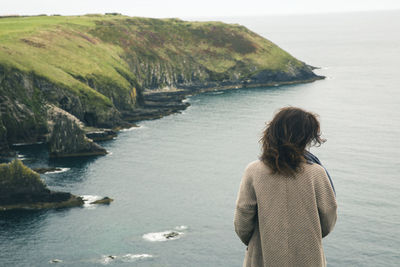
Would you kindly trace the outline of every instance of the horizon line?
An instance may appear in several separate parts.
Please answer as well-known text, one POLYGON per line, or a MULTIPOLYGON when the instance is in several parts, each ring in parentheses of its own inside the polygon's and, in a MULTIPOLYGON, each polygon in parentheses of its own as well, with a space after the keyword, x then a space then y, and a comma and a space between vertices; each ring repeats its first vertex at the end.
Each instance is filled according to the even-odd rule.
POLYGON ((235 15, 206 15, 184 16, 172 16, 168 17, 158 16, 148 16, 134 15, 124 14, 120 12, 112 11, 114 12, 95 13, 73 14, 44 13, 32 14, 1 14, 0 12, 0 17, 18 17, 51 16, 73 16, 98 15, 103 15, 110 14, 114 13, 123 16, 133 17, 156 18, 203 18, 223 18, 246 17, 251 17, 274 16, 293 16, 316 15, 343 14, 358 13, 363 13, 386 12, 396 12, 400 11, 400 7, 395 9, 379 9, 357 10, 347 10, 337 11, 307 12, 303 13, 303 12, 274 13, 255 14, 235 15))

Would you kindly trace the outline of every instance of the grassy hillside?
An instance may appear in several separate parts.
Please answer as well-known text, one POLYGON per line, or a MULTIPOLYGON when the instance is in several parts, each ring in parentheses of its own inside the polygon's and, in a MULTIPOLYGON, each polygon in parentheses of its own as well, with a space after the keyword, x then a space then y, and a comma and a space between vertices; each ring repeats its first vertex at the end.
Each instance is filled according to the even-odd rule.
POLYGON ((194 90, 194 88, 269 84, 279 82, 296 82, 316 79, 310 68, 264 38, 239 25, 216 22, 189 22, 176 19, 155 19, 121 16, 123 15, 87 15, 85 16, 41 16, 0 18, 0 149, 5 137, 9 142, 28 138, 21 132, 35 133, 41 135, 46 133, 45 103, 51 103, 74 115, 88 125, 110 127, 117 125, 121 122, 121 113, 133 112, 143 104, 142 92, 165 88, 183 88, 187 90, 194 90))
MULTIPOLYGON (((32 71, 36 74, 47 78, 51 81, 65 85, 77 94, 87 93, 91 98, 96 98, 107 104, 110 99, 98 93, 102 88, 96 89, 81 80, 93 80, 101 84, 108 83, 115 85, 122 91, 131 91, 135 78, 132 74, 132 69, 141 68, 141 81, 147 80, 148 69, 142 69, 140 63, 157 61, 165 65, 171 64, 184 73, 184 68, 193 64, 210 71, 216 76, 221 75, 233 68, 243 71, 242 75, 248 75, 261 69, 276 70, 287 70, 288 66, 302 66, 303 64, 269 41, 241 26, 225 24, 220 22, 188 22, 177 19, 164 19, 134 18, 123 16, 113 16, 94 15, 73 17, 53 16, 22 17, 0 19, 0 63, 26 71, 32 71), (138 62, 139 66, 129 65, 138 62)), ((110 92, 100 92, 109 97, 110 92)))

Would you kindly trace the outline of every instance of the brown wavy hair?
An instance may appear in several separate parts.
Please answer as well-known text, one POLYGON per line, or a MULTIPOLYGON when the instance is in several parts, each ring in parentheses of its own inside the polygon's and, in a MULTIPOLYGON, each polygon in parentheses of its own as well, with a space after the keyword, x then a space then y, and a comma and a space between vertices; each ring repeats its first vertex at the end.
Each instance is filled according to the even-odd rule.
POLYGON ((304 153, 307 145, 320 145, 327 140, 321 138, 320 125, 316 114, 304 110, 300 108, 292 107, 284 107, 278 111, 272 120, 267 124, 260 142, 262 145, 262 153, 259 159, 263 162, 271 169, 273 173, 278 173, 286 175, 292 175, 301 170, 301 163, 305 162, 304 153))

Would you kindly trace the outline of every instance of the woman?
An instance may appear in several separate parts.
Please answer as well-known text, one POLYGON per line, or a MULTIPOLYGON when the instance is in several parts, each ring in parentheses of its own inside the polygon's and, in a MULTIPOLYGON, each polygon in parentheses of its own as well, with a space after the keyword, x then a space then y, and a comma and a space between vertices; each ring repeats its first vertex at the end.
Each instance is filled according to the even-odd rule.
POLYGON ((274 266, 279 267, 297 267, 326 266, 326 262, 321 239, 331 232, 335 224, 337 216, 337 206, 333 187, 324 168, 318 164, 318 159, 305 149, 311 146, 325 142, 320 136, 320 125, 315 115, 298 108, 287 107, 280 110, 268 125, 261 140, 262 146, 262 153, 260 159, 249 164, 246 169, 241 182, 237 200, 234 220, 235 230, 238 236, 247 247, 243 266, 252 267, 274 266))

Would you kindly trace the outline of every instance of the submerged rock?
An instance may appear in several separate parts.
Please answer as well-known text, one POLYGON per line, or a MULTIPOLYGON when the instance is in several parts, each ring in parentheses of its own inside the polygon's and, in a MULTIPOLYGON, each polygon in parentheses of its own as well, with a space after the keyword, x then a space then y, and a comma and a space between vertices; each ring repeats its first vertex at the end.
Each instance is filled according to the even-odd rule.
POLYGON ((161 242, 171 240, 175 240, 180 238, 184 233, 170 230, 166 231, 160 232, 149 233, 142 235, 143 239, 154 242, 161 242))
POLYGON ((114 202, 114 200, 108 197, 104 197, 104 198, 94 201, 88 204, 110 204, 113 200, 114 202))
POLYGON ((0 210, 25 209, 45 209, 81 206, 85 203, 82 198, 66 192, 57 192, 49 190, 38 174, 27 167, 19 160, 15 160, 7 164, 6 163, 0 164, 0 210))
POLYGON ((49 172, 62 171, 62 169, 61 168, 53 167, 42 167, 38 168, 33 168, 32 170, 40 174, 43 174, 49 172))
POLYGON ((82 122, 77 119, 76 117, 61 109, 54 106, 51 106, 48 111, 49 115, 49 120, 48 122, 50 133, 48 140, 50 157, 73 157, 80 156, 103 155, 107 154, 107 151, 102 147, 94 142, 85 135, 82 122))
POLYGON ((108 129, 98 129, 95 131, 90 131, 86 132, 86 137, 87 137, 94 141, 102 141, 111 140, 117 136, 117 134, 114 130, 108 129))
POLYGON ((171 231, 173 232, 171 232, 164 234, 164 237, 167 239, 175 238, 175 237, 179 236, 179 233, 177 232, 171 231))

